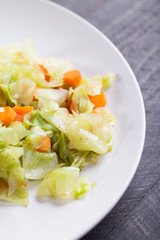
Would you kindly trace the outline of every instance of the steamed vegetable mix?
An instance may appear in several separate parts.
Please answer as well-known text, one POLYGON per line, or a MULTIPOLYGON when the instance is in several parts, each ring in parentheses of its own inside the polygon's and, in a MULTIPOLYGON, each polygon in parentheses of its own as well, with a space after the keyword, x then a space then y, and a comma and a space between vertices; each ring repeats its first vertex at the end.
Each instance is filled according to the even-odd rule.
POLYGON ((41 181, 38 193, 39 197, 43 197, 52 196, 60 198, 72 199, 82 197, 96 185, 92 183, 85 177, 79 177, 80 171, 83 167, 89 164, 95 164, 97 160, 97 156, 104 154, 112 150, 113 138, 115 119, 112 113, 105 108, 107 101, 103 89, 111 85, 115 77, 114 73, 108 73, 105 75, 97 75, 91 78, 84 77, 80 71, 74 68, 69 61, 52 58, 42 58, 38 56, 33 47, 31 41, 27 38, 22 49, 17 45, 11 45, 0 48, 0 200, 3 200, 19 204, 28 205, 28 200, 27 181, 40 179, 41 181))

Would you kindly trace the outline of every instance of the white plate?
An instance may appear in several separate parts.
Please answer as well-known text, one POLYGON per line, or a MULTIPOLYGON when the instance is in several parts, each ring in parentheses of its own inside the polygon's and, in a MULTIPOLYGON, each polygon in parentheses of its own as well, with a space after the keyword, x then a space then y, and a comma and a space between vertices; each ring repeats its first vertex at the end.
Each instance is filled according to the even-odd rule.
POLYGON ((11 206, 1 203, 0 214, 0 224, 1 228, 0 235, 3 240, 15 239, 20 240, 36 239, 41 240, 64 240, 76 239, 82 236, 99 222, 114 206, 123 194, 133 177, 139 163, 143 147, 145 134, 145 117, 143 101, 140 90, 135 77, 127 62, 115 47, 106 37, 90 24, 73 13, 53 3, 39 0, 6 0, 0 3, 0 28, 1 34, 0 41, 0 45, 17 42, 23 43, 24 38, 31 37, 41 55, 47 55, 65 58, 71 60, 77 68, 81 70, 82 74, 89 76, 96 74, 104 74, 108 71, 114 71, 117 75, 117 79, 111 88, 106 91, 108 102, 108 108, 115 114, 117 121, 115 135, 114 148, 112 152, 100 158, 98 164, 88 169, 82 173, 88 176, 92 181, 96 181, 98 184, 86 199, 73 201, 67 204, 58 204, 54 202, 38 202, 36 195, 37 185, 29 188, 30 203, 28 207, 16 206, 11 206))

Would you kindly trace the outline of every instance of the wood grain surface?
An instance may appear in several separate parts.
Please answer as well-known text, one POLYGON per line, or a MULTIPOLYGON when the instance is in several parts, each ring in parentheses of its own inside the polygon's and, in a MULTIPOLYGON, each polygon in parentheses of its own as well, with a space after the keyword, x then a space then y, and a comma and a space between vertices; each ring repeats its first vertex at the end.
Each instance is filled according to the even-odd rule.
POLYGON ((53 1, 74 11, 89 21, 105 34, 118 48, 125 57, 131 66, 138 80, 142 93, 145 105, 147 126, 145 145, 140 164, 136 173, 128 189, 114 209, 90 232, 80 240, 99 240, 103 239, 112 240, 141 240, 145 239, 160 240, 160 0, 53 0, 53 1))

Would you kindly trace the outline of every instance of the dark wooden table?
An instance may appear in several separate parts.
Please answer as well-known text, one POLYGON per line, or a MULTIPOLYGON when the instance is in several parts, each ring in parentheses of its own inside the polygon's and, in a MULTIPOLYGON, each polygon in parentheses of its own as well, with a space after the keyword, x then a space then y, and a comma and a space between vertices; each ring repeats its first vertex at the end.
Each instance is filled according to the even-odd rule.
POLYGON ((128 61, 137 77, 142 92, 145 105, 147 126, 145 146, 139 167, 128 189, 114 209, 90 232, 80 240, 99 240, 104 239, 111 240, 141 240, 145 239, 160 240, 160 0, 52 0, 74 11, 89 21, 104 33, 119 49, 128 61))

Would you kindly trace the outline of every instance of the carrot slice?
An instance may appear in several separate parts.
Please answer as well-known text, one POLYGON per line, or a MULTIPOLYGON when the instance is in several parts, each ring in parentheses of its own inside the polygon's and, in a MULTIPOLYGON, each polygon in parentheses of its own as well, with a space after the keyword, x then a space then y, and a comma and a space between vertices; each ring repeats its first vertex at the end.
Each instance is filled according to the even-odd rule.
POLYGON ((0 121, 6 126, 8 125, 15 120, 17 114, 16 113, 11 107, 3 107, 5 108, 1 108, 0 111, 0 121))
POLYGON ((65 84, 72 86, 78 86, 81 81, 82 77, 79 70, 72 70, 70 71, 69 71, 65 73, 64 72, 63 80, 65 84))
POLYGON ((38 64, 39 65, 34 65, 35 69, 36 68, 43 73, 46 81, 49 81, 50 79, 50 77, 47 69, 42 65, 38 64))
POLYGON ((30 106, 23 106, 25 107, 21 106, 16 106, 12 108, 16 113, 20 115, 24 115, 34 110, 34 108, 30 106))
POLYGON ((19 114, 18 113, 14 121, 16 121, 23 122, 24 116, 19 114))
POLYGON ((49 137, 47 136, 42 138, 42 142, 41 147, 40 147, 36 150, 40 151, 45 152, 51 147, 51 142, 49 137))
POLYGON ((93 96, 89 95, 88 96, 90 100, 94 105, 95 108, 102 107, 104 107, 106 105, 107 101, 104 93, 101 91, 102 92, 98 95, 93 96))

